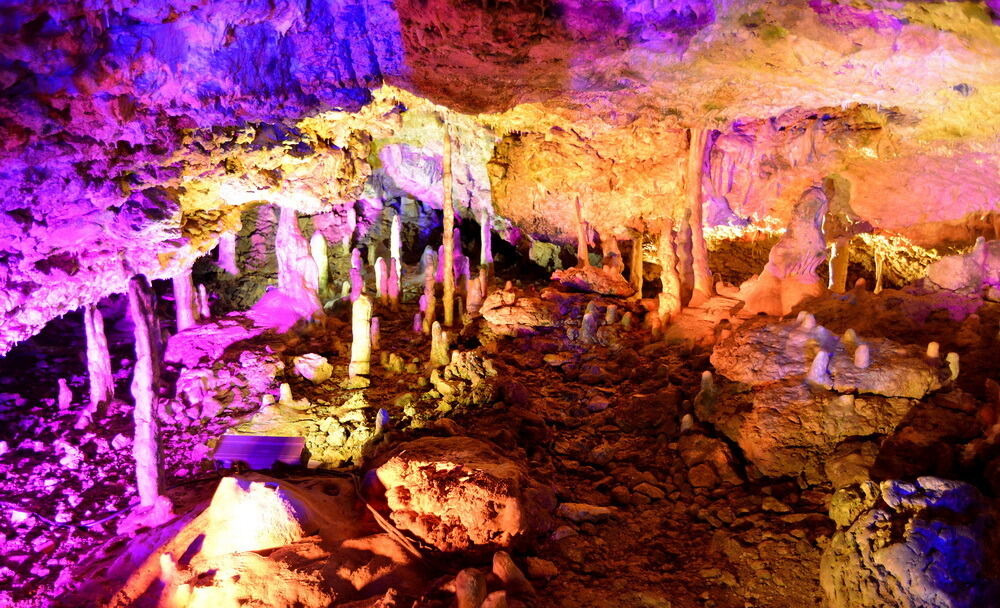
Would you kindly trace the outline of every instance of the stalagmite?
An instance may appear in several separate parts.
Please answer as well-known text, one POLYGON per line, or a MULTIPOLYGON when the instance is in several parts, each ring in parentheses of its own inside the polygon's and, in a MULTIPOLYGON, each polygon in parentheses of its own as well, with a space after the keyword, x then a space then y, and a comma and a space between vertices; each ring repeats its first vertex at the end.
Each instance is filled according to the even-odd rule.
POLYGON ((598 342, 597 337, 597 332, 600 326, 601 321, 597 310, 590 310, 583 315, 580 331, 580 341, 586 344, 592 344, 598 342))
POLYGON ((946 361, 949 367, 950 375, 950 380, 955 381, 959 375, 960 368, 959 361, 959 354, 955 352, 949 352, 946 356, 946 361))
POLYGON ((141 507, 152 507, 160 497, 162 470, 157 422, 159 371, 159 327, 156 318, 151 291, 145 277, 137 276, 129 282, 129 309, 134 328, 136 360, 131 389, 135 404, 134 412, 135 430, 133 453, 135 458, 138 493, 141 507))
POLYGON ((940 354, 940 346, 938 342, 933 341, 928 343, 926 353, 927 358, 934 359, 939 358, 940 354))
POLYGON ((641 299, 644 278, 643 277, 643 254, 642 235, 637 233, 632 242, 632 250, 630 260, 630 271, 629 282, 635 289, 635 293, 634 298, 641 299))
POLYGON ((237 242, 235 233, 229 232, 221 234, 219 238, 217 265, 225 271, 234 276, 239 274, 239 270, 237 261, 236 246, 237 242))
POLYGON ((176 326, 177 331, 183 331, 195 325, 197 317, 195 302, 195 294, 190 267, 172 278, 173 290, 175 304, 176 326))
POLYGON ((658 313, 661 325, 666 325, 672 317, 680 313, 682 306, 680 296, 681 283, 677 271, 677 258, 674 247, 673 228, 672 221, 666 220, 662 228, 659 243, 659 255, 661 266, 661 276, 662 290, 659 296, 658 313))
POLYGON ((104 326, 103 316, 97 306, 84 306, 84 323, 86 339, 86 354, 89 383, 89 403, 77 423, 77 429, 87 425, 96 413, 114 397, 114 379, 112 375, 110 356, 104 326))
POLYGON ((309 242, 311 255, 316 265, 317 271, 318 293, 322 299, 326 299, 329 289, 328 283, 329 279, 329 269, 328 246, 326 239, 320 232, 316 231, 312 235, 309 242))
POLYGON ((858 342, 858 337, 856 331, 852 328, 848 328, 845 332, 842 339, 843 343, 847 346, 855 346, 858 342))
POLYGON ((414 316, 412 328, 415 333, 423 333, 423 312, 417 312, 414 316))
POLYGON ((490 283, 492 274, 490 269, 480 265, 478 276, 478 281, 481 295, 484 300, 490 294, 490 283))
POLYGON ((65 378, 59 378, 57 383, 58 385, 57 404, 60 411, 63 411, 69 409, 72 403, 73 398, 73 394, 65 378))
POLYGON ((209 300, 206 288, 204 284, 200 284, 197 289, 198 297, 197 299, 198 303, 198 312, 202 321, 205 321, 211 318, 211 312, 209 300))
POLYGON ((341 284, 340 299, 345 300, 350 300, 352 292, 352 285, 351 281, 343 281, 341 284))
POLYGON ((880 253, 876 253, 875 258, 875 267, 876 281, 874 289, 875 294, 881 293, 883 289, 884 256, 880 253))
POLYGON ((706 140, 706 130, 702 128, 691 128, 687 169, 686 192, 691 213, 690 218, 690 225, 692 233, 692 262, 694 274, 694 284, 691 305, 697 306, 712 296, 713 290, 712 276, 708 261, 708 250, 704 239, 702 187, 702 179, 706 140))
POLYGON ((618 244, 617 239, 612 235, 606 235, 601 238, 603 264, 603 268, 618 273, 623 273, 625 269, 625 265, 618 244))
POLYGON ((605 316, 605 324, 612 325, 618 322, 618 307, 614 304, 610 304, 607 308, 605 316))
POLYGON ((436 271, 432 255, 424 270, 424 293, 421 299, 421 312, 423 312, 423 332, 428 335, 431 330, 431 324, 434 322, 436 313, 436 298, 435 294, 436 278, 436 271))
POLYGON ((828 386, 831 382, 828 368, 830 361, 830 353, 825 350, 820 350, 816 355, 812 362, 808 373, 807 378, 810 383, 822 386, 828 386))
POLYGON ((430 362, 433 367, 438 367, 447 365, 450 361, 449 346, 449 337, 447 332, 443 331, 440 323, 436 321, 432 323, 431 335, 432 339, 431 344, 431 351, 430 362))
POLYGON ((389 263, 387 285, 387 294, 390 306, 393 311, 398 311, 400 306, 401 286, 400 272, 398 264, 395 259, 391 259, 389 263))
POLYGON ((343 238, 342 244, 345 249, 350 248, 351 244, 357 225, 357 213, 354 207, 348 207, 346 213, 346 221, 348 229, 343 238))
POLYGON ((864 369, 869 367, 870 363, 870 347, 866 344, 859 344, 856 349, 854 355, 854 364, 856 367, 864 369))
POLYGON ((402 268, 402 246, 401 219, 398 214, 394 214, 391 221, 390 236, 390 259, 395 262, 398 268, 402 268))
POLYGON ((835 240, 832 245, 829 260, 829 281, 828 285, 830 290, 835 293, 844 293, 846 290, 850 252, 850 239, 846 237, 842 237, 835 240))
POLYGON ((370 346, 371 350, 378 350, 380 346, 380 322, 379 317, 372 317, 370 325, 370 340, 371 344, 370 346))
POLYGON ((690 220, 691 210, 686 208, 683 213, 683 219, 679 222, 675 222, 675 234, 674 247, 677 258, 676 268, 681 285, 679 295, 682 303, 689 302, 694 291, 694 275, 692 253, 692 233, 690 220))
POLYGON ((278 290, 287 296, 295 313, 304 318, 310 317, 323 308, 318 296, 318 268, 310 252, 309 245, 300 231, 297 212, 293 209, 282 207, 275 239, 275 249, 278 271, 278 290))
POLYGON ((357 301, 364 291, 364 280, 361 254, 359 250, 355 248, 351 253, 351 265, 349 273, 351 289, 350 292, 350 300, 353 302, 357 301))
POLYGON ((443 246, 445 254, 439 262, 443 262, 443 295, 442 300, 444 311, 443 318, 445 327, 451 327, 454 322, 455 307, 454 302, 455 291, 454 258, 455 245, 454 240, 454 211, 452 197, 451 139, 447 123, 444 124, 443 184, 444 188, 443 207, 443 246))
POLYGON ((482 294, 479 279, 467 281, 466 298, 466 310, 471 315, 477 314, 482 305, 484 299, 482 294))
POLYGON ((359 376, 367 376, 370 372, 371 350, 372 350, 371 337, 372 302, 367 296, 362 295, 352 304, 352 335, 351 356, 349 366, 349 376, 353 378, 359 376))
POLYGON ((589 258, 587 231, 587 227, 582 215, 582 205, 578 196, 575 201, 576 220, 577 228, 577 250, 578 266, 583 267, 590 265, 589 258))
POLYGON ((492 248, 492 219, 489 211, 484 211, 480 218, 480 258, 479 263, 481 272, 485 271, 486 275, 492 275, 494 262, 492 248))
POLYGON ((478 570, 471 568, 466 568, 458 573, 454 581, 454 585, 456 597, 457 608, 480 608, 487 596, 487 587, 485 578, 478 570))
POLYGON ((376 293, 380 303, 384 306, 388 304, 389 300, 388 289, 388 271, 385 259, 379 256, 374 264, 375 272, 376 293))

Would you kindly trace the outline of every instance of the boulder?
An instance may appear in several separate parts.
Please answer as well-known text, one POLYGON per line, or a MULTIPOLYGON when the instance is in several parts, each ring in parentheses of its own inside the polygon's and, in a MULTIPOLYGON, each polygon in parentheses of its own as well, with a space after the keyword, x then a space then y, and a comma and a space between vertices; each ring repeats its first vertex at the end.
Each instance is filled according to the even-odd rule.
POLYGON ((480 314, 494 329, 503 334, 515 334, 521 331, 532 331, 536 328, 554 327, 559 324, 560 318, 558 306, 551 302, 535 297, 519 297, 514 291, 504 290, 498 290, 490 294, 484 301, 480 309, 480 314))
POLYGON ((635 289, 619 272, 594 266, 587 265, 582 267, 574 267, 562 270, 558 270, 552 274, 552 279, 559 282, 564 287, 577 291, 589 292, 614 297, 629 297, 635 293, 635 289))
POLYGON ((553 491, 533 481, 524 467, 504 455, 492 444, 466 437, 425 437, 399 446, 398 451, 375 470, 386 491, 386 499, 395 525, 442 551, 493 551, 514 546, 549 528, 549 514, 555 505, 553 491))
POLYGON ((983 499, 975 488, 965 483, 921 476, 913 483, 899 481, 867 482, 837 491, 831 503, 831 516, 839 526, 821 559, 820 582, 830 608, 927 608, 931 607, 966 608, 998 605, 996 571, 989 555, 993 541, 987 535, 993 523, 983 499))
POLYGON ((930 282, 943 289, 963 292, 995 294, 1000 285, 1000 240, 988 241, 980 237, 971 251, 964 254, 945 256, 927 267, 927 276, 930 282))
POLYGON ((295 357, 293 362, 296 372, 304 378, 309 380, 315 384, 320 384, 326 381, 332 376, 333 370, 332 366, 324 356, 311 353, 295 357))

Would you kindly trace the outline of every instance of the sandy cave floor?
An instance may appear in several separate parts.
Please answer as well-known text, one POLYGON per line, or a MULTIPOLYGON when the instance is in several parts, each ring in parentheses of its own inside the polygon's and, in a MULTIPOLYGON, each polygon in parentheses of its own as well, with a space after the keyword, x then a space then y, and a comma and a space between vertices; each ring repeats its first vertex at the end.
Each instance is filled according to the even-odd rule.
MULTIPOLYGON (((556 532, 513 557, 535 556, 554 562, 560 573, 551 579, 534 581, 540 596, 521 600, 531 606, 780 608, 820 605, 819 557, 835 526, 826 514, 832 488, 827 484, 810 487, 801 480, 762 478, 743 462, 744 484, 695 489, 677 452, 680 418, 691 410, 703 370, 710 369, 708 347, 652 342, 647 329, 638 326, 613 346, 580 347, 558 332, 481 344, 469 327, 454 346, 460 350, 477 349, 492 360, 507 383, 500 402, 434 415, 454 422, 416 430, 393 430, 382 440, 384 448, 421 435, 461 434, 489 440, 527 463, 536 480, 555 487, 559 501, 615 506, 616 514, 605 523, 560 523, 556 532), (544 355, 558 354, 569 363, 550 365, 544 355)), ((86 389, 81 340, 73 339, 79 320, 69 316, 52 324, 0 362, 0 419, 10 451, 0 456, 0 491, 6 518, 0 554, 0 597, 25 607, 50 605, 54 586, 85 554, 114 535, 114 520, 80 530, 72 524, 91 521, 126 507, 135 496, 130 446, 131 406, 118 401, 90 429, 74 430, 77 409, 86 389), (75 396, 73 406, 62 412, 54 402, 58 377, 68 377, 75 396)), ((943 349, 960 351, 963 363, 960 387, 985 400, 984 378, 996 377, 1000 362, 987 354, 995 348, 1000 305, 983 304, 973 322, 953 320, 955 309, 980 305, 959 299, 943 305, 889 290, 878 295, 858 291, 811 302, 818 321, 836 332, 854 326, 860 335, 882 335, 907 344, 941 340, 943 349)), ((207 456, 217 437, 250 412, 224 410, 218 417, 192 425, 163 425, 167 493, 179 513, 211 496, 217 477, 207 456), (191 463, 188 448, 202 443, 206 459, 191 463)), ((348 361, 333 344, 350 342, 345 310, 335 310, 330 321, 281 336, 265 335, 233 346, 226 354, 269 346, 286 358, 311 351, 329 357, 338 372, 348 361)), ((398 426, 403 417, 399 396, 426 392, 426 371, 394 376, 375 363, 367 401, 387 409, 398 426)), ((397 315, 383 314, 381 350, 426 360, 430 338, 411 331, 412 306, 397 315)), ((294 395, 315 401, 342 401, 349 393, 330 383, 317 387, 286 371, 294 395)), ((115 364, 129 357, 129 334, 116 329, 110 336, 115 364)), ((915 468, 934 460, 899 448, 901 457, 881 459, 889 470, 897 460, 915 468)), ((436 590, 414 600, 413 606, 448 606, 453 596, 436 590)), ((478 563, 435 560, 443 576, 478 563)), ((128 364, 118 372, 118 397, 128 397, 128 364)), ((920 427, 921 421, 911 419, 900 426, 920 427)), ((960 478, 962 471, 954 467, 947 472, 960 478)))

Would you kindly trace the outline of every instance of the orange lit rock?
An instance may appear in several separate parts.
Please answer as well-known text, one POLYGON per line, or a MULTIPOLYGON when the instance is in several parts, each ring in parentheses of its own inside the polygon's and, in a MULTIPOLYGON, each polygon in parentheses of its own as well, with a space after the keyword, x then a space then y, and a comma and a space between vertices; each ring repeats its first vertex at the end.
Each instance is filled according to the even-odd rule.
POLYGON ((444 552, 508 548, 548 527, 548 511, 554 506, 552 491, 532 481, 522 466, 504 456, 491 444, 465 437, 426 437, 401 445, 398 452, 377 469, 377 476, 386 489, 386 497, 394 524, 444 552))

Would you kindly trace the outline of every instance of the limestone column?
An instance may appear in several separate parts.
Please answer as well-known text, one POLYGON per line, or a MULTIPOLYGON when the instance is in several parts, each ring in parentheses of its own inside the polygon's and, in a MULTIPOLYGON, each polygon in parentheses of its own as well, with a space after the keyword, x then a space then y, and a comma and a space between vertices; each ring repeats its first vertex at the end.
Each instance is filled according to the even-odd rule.
POLYGON ((303 317, 310 317, 323 308, 317 293, 319 285, 317 265, 313 259, 308 242, 304 238, 299 228, 297 211, 282 206, 275 241, 275 249, 278 271, 278 289, 288 296, 296 313, 303 317))
POLYGON ((133 444, 133 452, 136 462, 137 487, 141 506, 153 506, 160 495, 162 479, 162 467, 157 422, 159 372, 159 328, 154 309, 152 293, 145 277, 137 276, 130 281, 128 294, 130 315, 134 325, 136 360, 131 390, 135 403, 134 415, 135 425, 135 436, 133 444))
POLYGON ((707 246, 704 239, 702 187, 703 166, 706 141, 706 130, 702 128, 691 128, 686 178, 686 191, 690 212, 690 224, 692 232, 692 262, 694 273, 694 290, 690 304, 696 306, 710 298, 713 292, 712 275, 709 267, 707 246))
POLYGON ((447 123, 444 121, 443 185, 444 189, 443 206, 443 245, 444 251, 443 260, 438 261, 443 264, 443 288, 444 326, 449 327, 453 326, 455 309, 454 302, 455 287, 454 266, 454 211, 452 193, 451 141, 447 123))
POLYGON ((184 269, 180 274, 173 277, 172 281, 175 304, 176 328, 178 332, 183 331, 195 325, 197 317, 196 315, 194 289, 191 272, 191 267, 184 269))

